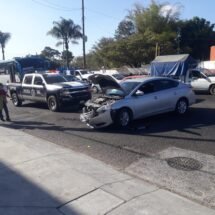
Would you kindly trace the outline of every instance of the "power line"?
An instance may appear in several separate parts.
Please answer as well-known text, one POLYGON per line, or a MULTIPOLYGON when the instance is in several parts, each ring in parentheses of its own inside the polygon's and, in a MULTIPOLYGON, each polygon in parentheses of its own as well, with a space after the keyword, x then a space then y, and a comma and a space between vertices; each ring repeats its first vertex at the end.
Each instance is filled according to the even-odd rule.
MULTIPOLYGON (((65 7, 55 3, 51 2, 47 0, 32 0, 33 2, 37 4, 51 9, 65 11, 70 12, 68 11, 73 11, 82 10, 82 8, 73 8, 65 7)), ((102 16, 116 20, 118 20, 118 18, 112 16, 101 12, 99 11, 93 10, 85 7, 85 10, 87 10, 92 13, 101 15, 102 16)))
POLYGON ((106 17, 109 18, 116 20, 118 20, 118 18, 112 16, 107 14, 101 13, 103 12, 93 10, 88 8, 84 8, 87 10, 93 13, 95 13, 106 17))
POLYGON ((81 8, 69 8, 62 6, 61 6, 57 4, 46 1, 36 0, 32 0, 33 2, 42 6, 50 8, 50 9, 65 11, 69 12, 70 11, 81 10, 81 8))

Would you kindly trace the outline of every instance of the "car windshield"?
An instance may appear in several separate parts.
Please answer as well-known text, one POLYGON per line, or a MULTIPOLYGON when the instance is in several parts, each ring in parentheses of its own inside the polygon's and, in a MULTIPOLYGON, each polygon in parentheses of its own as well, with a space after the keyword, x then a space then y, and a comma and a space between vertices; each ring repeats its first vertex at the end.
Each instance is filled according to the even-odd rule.
POLYGON ((107 96, 108 95, 112 95, 125 96, 131 93, 131 91, 135 88, 141 83, 139 82, 130 82, 132 81, 126 82, 127 81, 120 83, 121 89, 115 89, 117 88, 109 89, 106 91, 107 96))
POLYGON ((118 80, 121 80, 125 77, 121 74, 113 74, 112 76, 118 80))
POLYGON ((76 76, 70 75, 65 75, 67 76, 63 76, 65 77, 67 81, 80 81, 76 76))
POLYGON ((59 75, 44 75, 44 78, 47 84, 51 84, 58 83, 66 82, 67 81, 63 76, 59 75))
POLYGON ((120 84, 120 85, 125 92, 126 96, 127 95, 130 93, 131 93, 132 90, 137 87, 140 83, 141 82, 133 81, 125 81, 121 83, 120 84))
POLYGON ((203 72, 207 77, 214 76, 215 76, 215 70, 210 69, 212 70, 206 69, 204 69, 203 72))

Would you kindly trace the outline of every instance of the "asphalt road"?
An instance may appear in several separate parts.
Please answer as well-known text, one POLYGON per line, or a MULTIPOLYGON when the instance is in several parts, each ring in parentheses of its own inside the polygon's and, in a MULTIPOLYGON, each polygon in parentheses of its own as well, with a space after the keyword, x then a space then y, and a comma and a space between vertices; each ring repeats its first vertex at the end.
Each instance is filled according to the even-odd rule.
POLYGON ((25 103, 20 107, 14 107, 10 100, 9 107, 12 123, 1 123, 5 126, 23 130, 28 133, 50 141, 55 143, 89 155, 104 162, 112 165, 120 169, 123 169, 144 156, 155 156, 161 151, 173 147, 199 152, 210 155, 215 155, 215 97, 208 95, 202 94, 197 96, 197 103, 191 107, 188 113, 182 117, 177 116, 173 113, 163 114, 134 122, 128 130, 122 130, 112 127, 101 130, 94 130, 88 127, 84 124, 80 122, 79 117, 81 111, 76 108, 69 108, 65 109, 61 112, 56 113, 50 112, 45 104, 25 103))

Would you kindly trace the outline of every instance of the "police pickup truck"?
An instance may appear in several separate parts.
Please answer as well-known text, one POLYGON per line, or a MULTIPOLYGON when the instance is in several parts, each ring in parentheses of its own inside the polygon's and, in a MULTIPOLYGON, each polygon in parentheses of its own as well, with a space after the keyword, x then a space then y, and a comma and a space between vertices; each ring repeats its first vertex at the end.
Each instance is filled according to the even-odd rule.
POLYGON ((26 101, 43 102, 47 103, 48 107, 51 111, 58 111, 63 104, 83 104, 91 98, 91 94, 89 86, 77 81, 68 82, 64 77, 58 74, 54 74, 46 73, 44 74, 35 73, 31 74, 25 74, 22 80, 22 83, 8 83, 8 89, 10 93, 12 101, 15 106, 21 106, 23 101, 26 101))

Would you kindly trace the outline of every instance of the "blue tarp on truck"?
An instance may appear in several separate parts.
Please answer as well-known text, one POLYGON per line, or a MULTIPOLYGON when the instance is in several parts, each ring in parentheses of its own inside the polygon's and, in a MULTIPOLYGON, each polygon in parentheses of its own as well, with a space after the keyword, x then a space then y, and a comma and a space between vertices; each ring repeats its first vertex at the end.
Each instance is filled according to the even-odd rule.
POLYGON ((159 76, 178 77, 183 77, 185 76, 188 69, 191 69, 196 67, 197 65, 197 61, 194 59, 188 54, 180 54, 176 55, 172 55, 158 56, 151 62, 151 72, 150 70, 151 76, 159 76))

